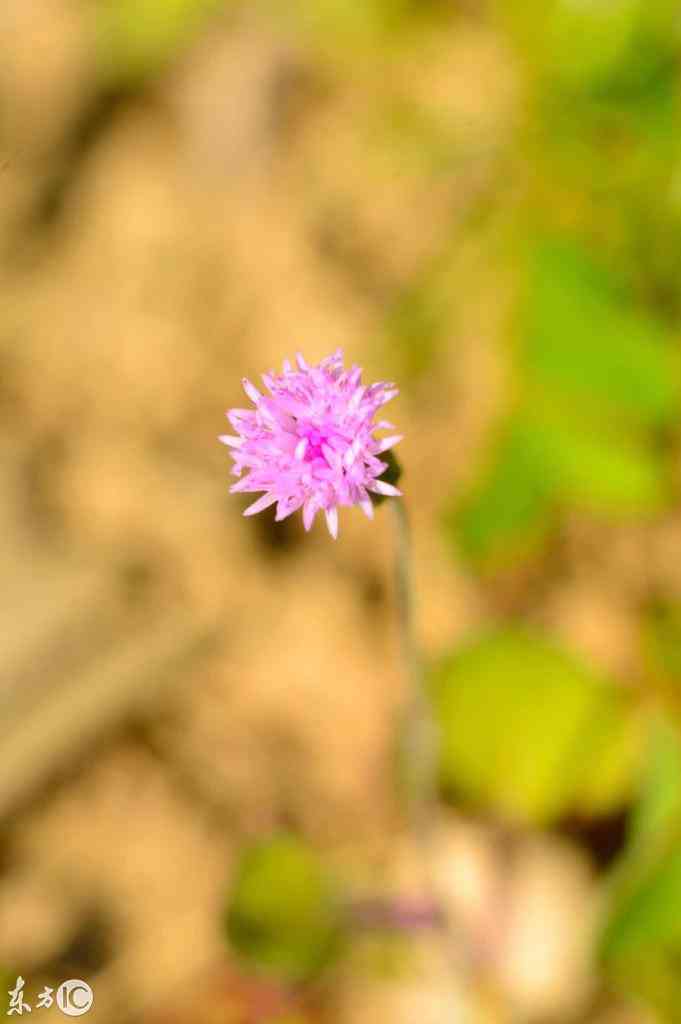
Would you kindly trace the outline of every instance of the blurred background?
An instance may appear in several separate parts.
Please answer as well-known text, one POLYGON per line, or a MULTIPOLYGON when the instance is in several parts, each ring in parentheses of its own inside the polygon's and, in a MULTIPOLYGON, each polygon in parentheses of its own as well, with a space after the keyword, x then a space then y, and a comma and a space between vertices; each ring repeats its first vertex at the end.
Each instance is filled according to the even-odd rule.
POLYGON ((453 1022, 640 1024, 681 1021, 681 535, 680 487, 681 13, 677 0, 262 0, 4 0, 0 14, 0 629, 0 975, 6 1012, 19 975, 34 1018, 61 1019, 60 1009, 37 1007, 39 990, 78 977, 93 986, 92 1022, 160 1024, 441 1024, 453 1022), (405 696, 393 583, 394 540, 388 507, 370 525, 356 509, 344 512, 336 545, 319 523, 307 537, 297 516, 275 526, 271 511, 244 521, 245 499, 228 494, 230 460, 217 441, 228 407, 244 404, 240 384, 301 351, 314 362, 341 345, 371 380, 395 380, 402 391, 388 411, 405 437, 398 450, 413 528, 419 635, 442 736, 432 867, 465 960, 452 970, 424 883, 423 856, 403 825, 396 740, 405 696))

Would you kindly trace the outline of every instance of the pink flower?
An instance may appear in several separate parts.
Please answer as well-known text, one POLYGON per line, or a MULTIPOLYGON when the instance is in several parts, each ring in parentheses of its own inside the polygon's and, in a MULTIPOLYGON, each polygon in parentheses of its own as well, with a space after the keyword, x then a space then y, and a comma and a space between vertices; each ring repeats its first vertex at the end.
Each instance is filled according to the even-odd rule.
POLYGON ((237 436, 223 435, 218 439, 230 447, 234 464, 232 474, 241 478, 230 488, 231 492, 264 492, 243 514, 252 516, 277 502, 276 521, 282 520, 302 507, 305 530, 310 530, 317 512, 323 509, 329 531, 334 540, 338 533, 338 507, 359 505, 369 519, 374 516, 370 492, 388 496, 400 496, 400 490, 379 478, 389 466, 377 457, 401 440, 401 434, 375 439, 374 430, 395 429, 388 421, 373 422, 377 411, 399 392, 391 383, 379 382, 368 387, 360 384, 361 370, 357 365, 346 371, 343 366, 343 354, 341 349, 311 367, 299 353, 295 370, 286 359, 281 376, 273 373, 261 376, 270 395, 263 395, 245 378, 242 384, 255 409, 232 409, 226 414, 237 436))

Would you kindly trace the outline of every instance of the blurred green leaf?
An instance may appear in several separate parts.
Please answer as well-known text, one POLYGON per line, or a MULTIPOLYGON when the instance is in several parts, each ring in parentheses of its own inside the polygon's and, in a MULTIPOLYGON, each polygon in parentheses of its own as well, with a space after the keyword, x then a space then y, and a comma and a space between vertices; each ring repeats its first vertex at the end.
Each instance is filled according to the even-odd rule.
POLYGON ((637 872, 636 884, 632 884, 629 877, 627 890, 619 897, 604 933, 601 950, 604 961, 615 978, 631 992, 640 994, 662 1008, 667 1009, 669 1001, 674 1000, 677 1013, 681 1010, 681 974, 678 969, 678 960, 681 954, 681 844, 677 839, 676 843, 663 855, 644 871, 637 872))
POLYGON ((581 769, 574 770, 577 793, 574 810, 582 817, 604 817, 628 803, 639 777, 649 727, 645 716, 627 705, 620 690, 610 686, 607 693, 602 694, 599 707, 592 715, 585 738, 585 748, 594 751, 593 759, 587 759, 581 769))
POLYGON ((96 21, 99 65, 104 76, 111 81, 136 83, 156 74, 186 45, 192 41, 196 32, 210 15, 226 6, 227 0, 100 0, 96 6, 96 21))
POLYGON ((652 731, 647 765, 640 796, 632 816, 631 825, 630 844, 633 849, 646 849, 648 845, 674 827, 676 822, 681 823, 681 742, 679 731, 665 718, 660 716, 652 731))
POLYGON ((646 999, 670 1020, 678 1020, 681 1012, 681 973, 678 968, 681 955, 681 773, 681 741, 678 731, 660 715, 652 730, 648 761, 640 797, 632 818, 629 843, 613 882, 610 911, 606 919, 600 945, 601 958, 613 980, 628 993, 646 999))
POLYGON ((513 820, 547 823, 572 810, 588 813, 607 813, 625 802, 631 791, 640 757, 641 738, 625 695, 593 675, 587 668, 541 637, 519 630, 503 630, 486 636, 442 663, 433 675, 433 695, 442 733, 441 773, 444 786, 476 802, 491 805, 513 820))
POLYGON ((552 73, 573 87, 581 87, 600 80, 609 75, 622 59, 634 34, 639 8, 639 0, 612 0, 608 3, 590 2, 576 2, 572 0, 554 0, 546 4, 547 32, 546 62, 552 73))
POLYGON ((518 418, 510 422, 491 453, 491 458, 468 495, 445 517, 445 526, 457 543, 464 557, 476 564, 482 563, 497 567, 534 551, 544 540, 554 522, 556 489, 543 441, 522 419, 518 418))
POLYGON ((669 682, 673 685, 681 684, 681 607, 675 604, 659 603, 650 608, 643 621, 644 649, 649 669, 655 679, 664 682, 669 682))
POLYGON ((341 940, 341 918, 338 892, 330 874, 314 851, 293 836, 283 834, 250 847, 241 857, 227 906, 225 922, 228 937, 235 950, 255 967, 290 981, 302 980, 313 976, 330 963, 339 951, 341 940))
POLYGON ((593 95, 599 101, 642 115, 654 123, 661 113, 665 118, 672 112, 671 107, 675 97, 677 52, 678 42, 669 36, 655 35, 649 32, 640 32, 633 39, 627 53, 627 58, 612 70, 611 74, 594 86, 593 95))
POLYGON ((667 107, 674 90, 674 57, 679 50, 678 6, 668 0, 588 0, 529 0, 521 6, 507 0, 502 2, 525 58, 536 68, 543 93, 562 93, 586 103, 597 101, 609 103, 623 111, 638 108, 653 116, 655 103, 667 107))
POLYGON ((667 463, 661 450, 653 444, 652 430, 670 423, 678 413, 681 370, 679 355, 656 322, 632 311, 625 301, 626 290, 574 243, 555 241, 537 246, 531 263, 525 313, 521 318, 519 350, 520 394, 516 409, 509 417, 485 466, 470 490, 447 515, 444 524, 467 560, 493 569, 534 552, 544 542, 561 509, 568 508, 614 517, 656 514, 670 498, 667 463))
POLYGON ((625 516, 655 512, 662 508, 668 495, 664 463, 648 444, 612 430, 549 415, 528 419, 528 430, 533 430, 541 440, 556 493, 564 504, 578 509, 608 515, 625 516))
POLYGON ((678 353, 673 350, 662 328, 653 320, 627 307, 621 287, 579 247, 562 241, 538 245, 531 267, 521 355, 522 364, 531 382, 543 390, 584 404, 587 411, 610 414, 644 424, 668 423, 678 410, 680 379, 678 353))
POLYGON ((507 424, 505 432, 471 491, 445 518, 445 525, 464 557, 475 564, 495 569, 533 553, 545 540, 561 508, 569 507, 593 513, 619 517, 652 513, 662 508, 668 495, 664 462, 643 442, 621 433, 549 411, 525 413, 521 409, 507 424))

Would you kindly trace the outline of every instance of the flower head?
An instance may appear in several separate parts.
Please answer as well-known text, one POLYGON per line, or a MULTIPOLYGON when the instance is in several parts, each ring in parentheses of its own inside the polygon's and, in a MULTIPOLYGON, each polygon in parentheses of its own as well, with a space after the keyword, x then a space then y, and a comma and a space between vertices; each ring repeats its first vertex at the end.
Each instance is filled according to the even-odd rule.
POLYGON ((400 434, 377 439, 373 431, 395 428, 387 420, 373 421, 378 410, 399 392, 392 383, 378 382, 368 387, 361 384, 361 368, 344 369, 342 350, 338 350, 313 367, 298 353, 295 370, 286 359, 282 374, 268 373, 261 377, 270 395, 264 395, 246 378, 242 384, 255 409, 232 409, 226 414, 237 436, 223 435, 219 439, 230 447, 234 465, 231 473, 241 479, 230 488, 231 492, 264 492, 243 514, 252 516, 277 502, 275 520, 282 520, 302 507, 305 530, 310 530, 317 512, 323 509, 330 534, 336 539, 338 531, 338 507, 359 505, 369 519, 374 515, 370 492, 385 496, 401 495, 397 488, 379 478, 389 466, 377 457, 401 440, 400 434))

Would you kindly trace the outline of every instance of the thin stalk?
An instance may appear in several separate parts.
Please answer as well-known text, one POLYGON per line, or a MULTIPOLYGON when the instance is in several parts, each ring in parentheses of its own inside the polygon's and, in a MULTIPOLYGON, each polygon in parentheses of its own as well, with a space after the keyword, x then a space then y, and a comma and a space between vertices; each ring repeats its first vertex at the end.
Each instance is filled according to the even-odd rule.
POLYGON ((447 912, 446 902, 440 893, 434 865, 437 835, 439 796, 438 774, 439 752, 439 731, 431 700, 427 692, 422 661, 416 637, 415 624, 411 534, 407 510, 403 499, 391 499, 397 539, 396 577, 402 651, 408 686, 403 737, 403 765, 406 778, 408 823, 415 843, 420 851, 430 898, 442 911, 441 926, 446 955, 453 970, 460 976, 466 968, 468 957, 463 935, 454 926, 447 912))

